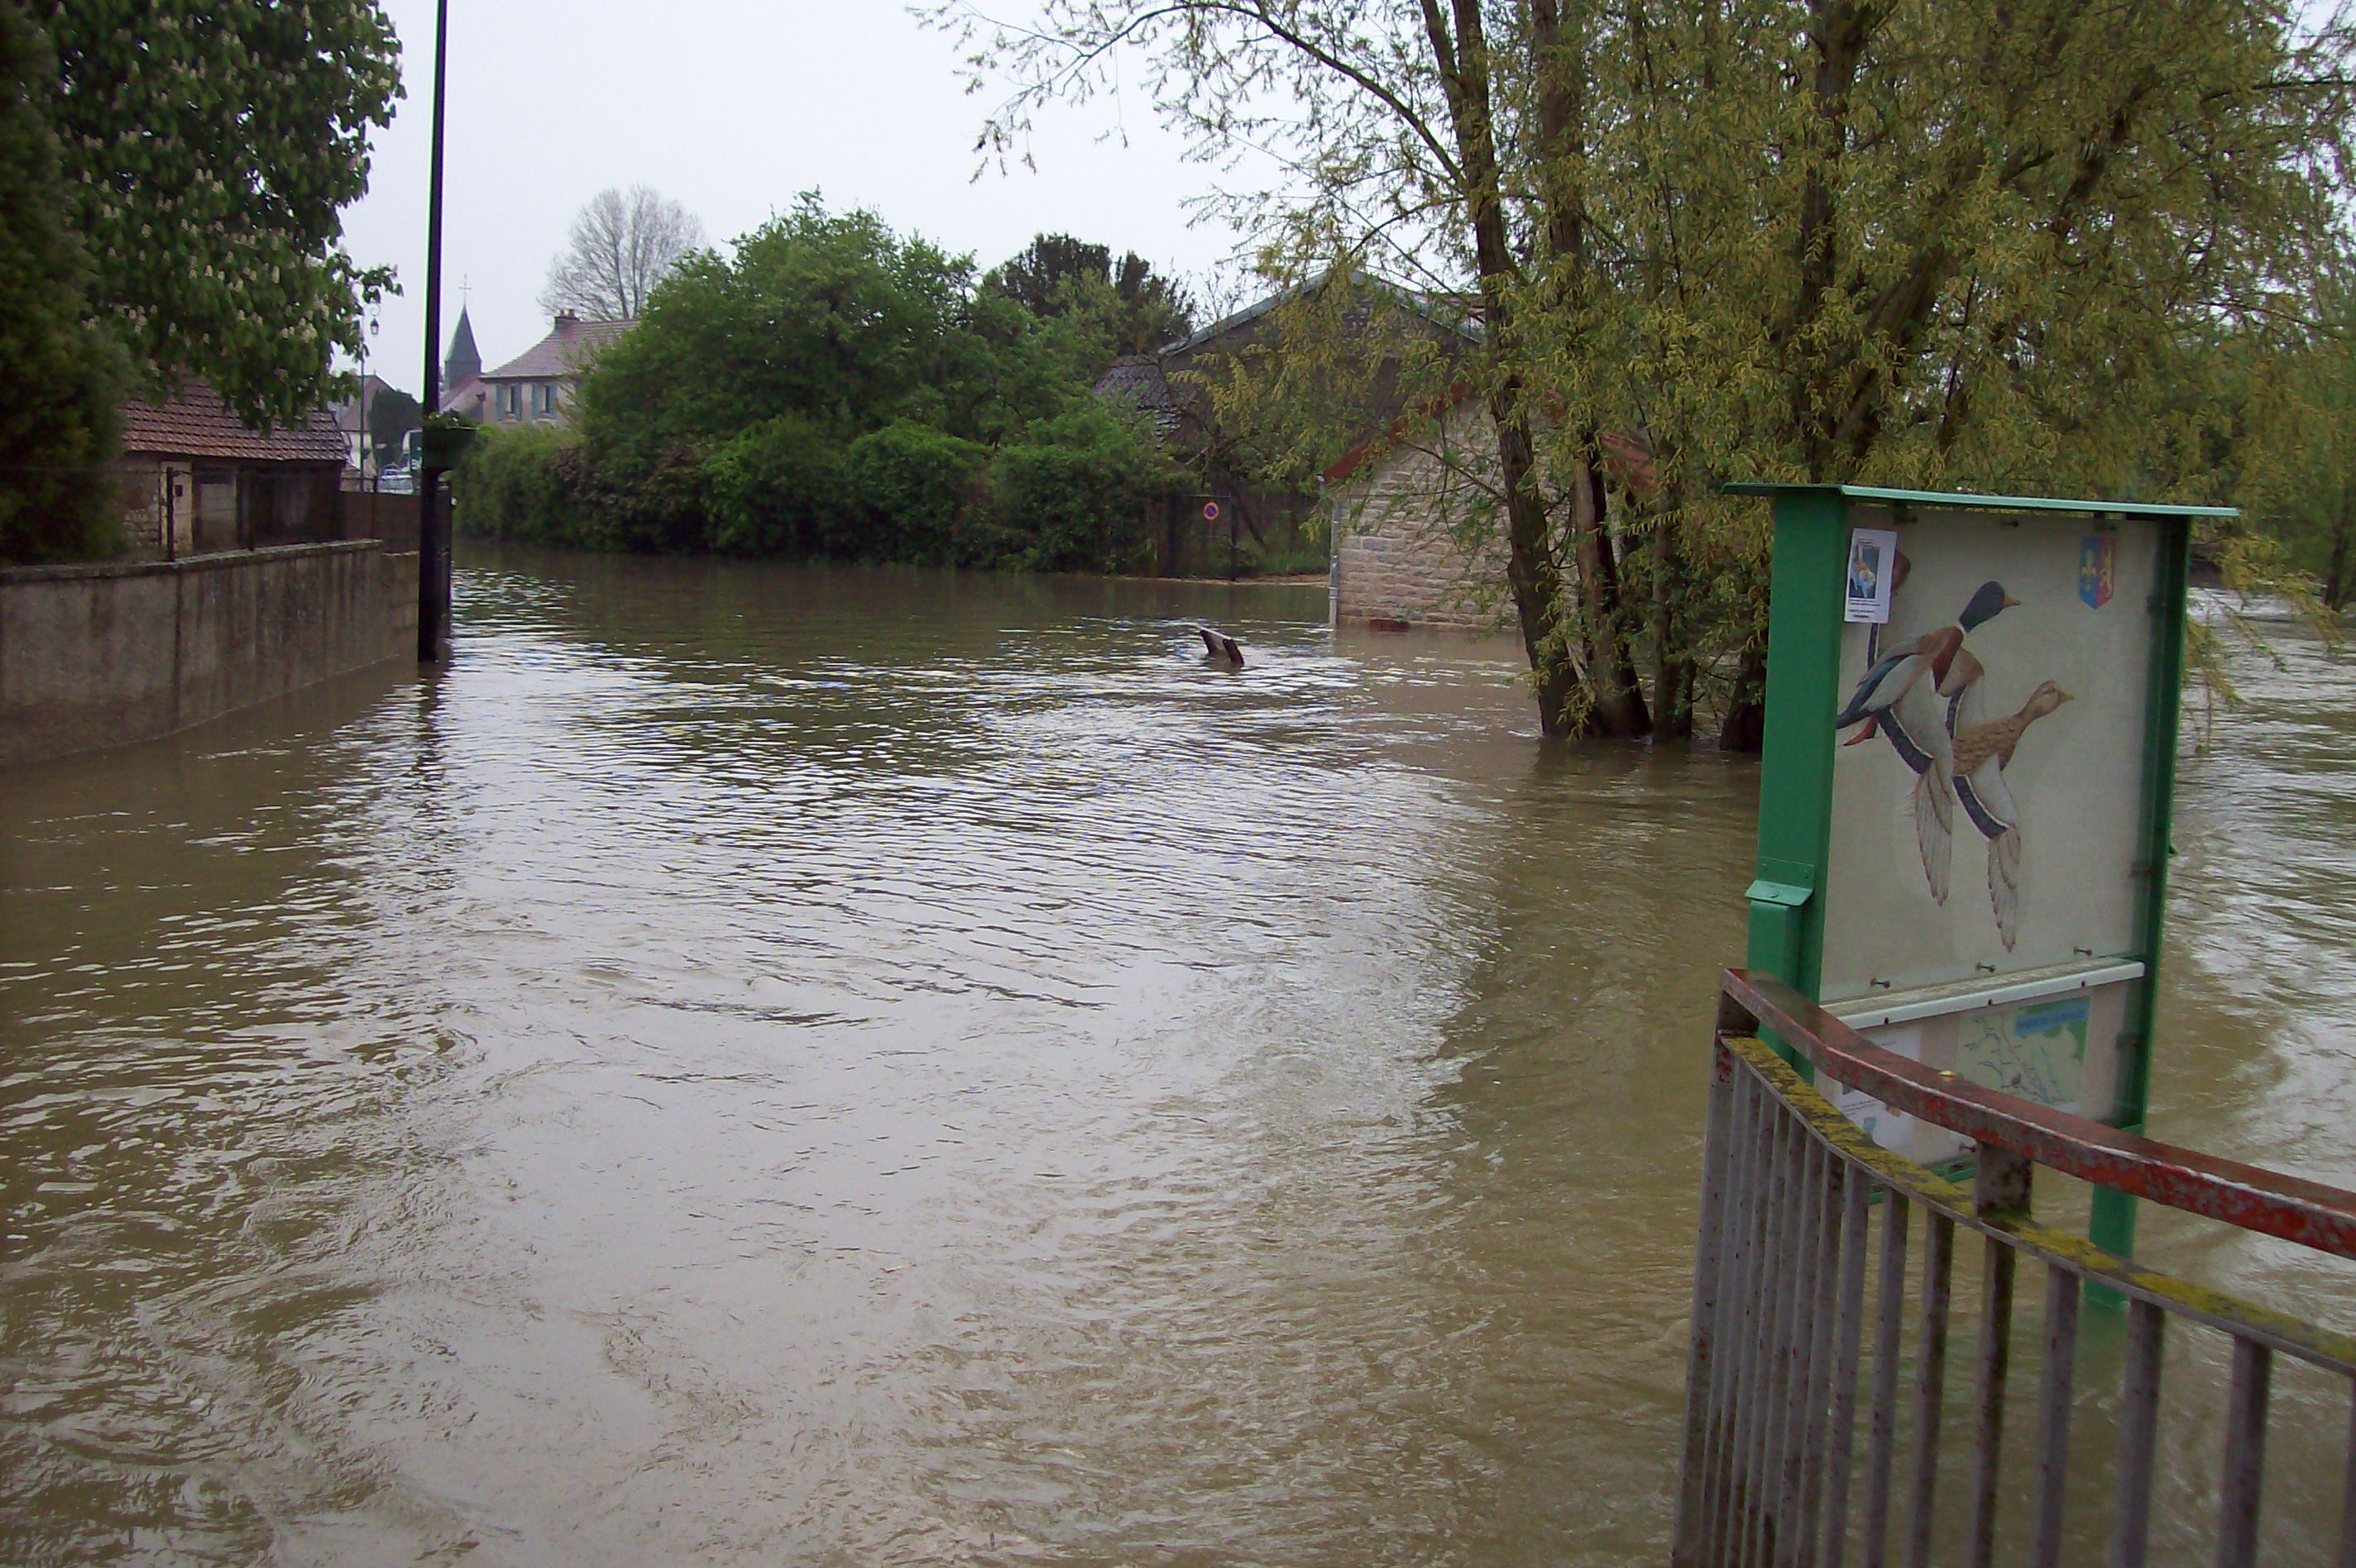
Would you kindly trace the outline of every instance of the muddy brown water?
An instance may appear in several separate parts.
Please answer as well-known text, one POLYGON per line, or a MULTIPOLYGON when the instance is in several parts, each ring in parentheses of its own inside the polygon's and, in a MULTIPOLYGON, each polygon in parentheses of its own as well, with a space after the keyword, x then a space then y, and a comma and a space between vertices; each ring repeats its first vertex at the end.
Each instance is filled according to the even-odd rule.
MULTIPOLYGON (((1717 754, 1539 744, 1507 645, 1328 633, 1322 590, 1040 581, 476 553, 462 563, 458 656, 445 674, 351 679, 171 740, 0 776, 0 1561, 30 1563, 1628 1563, 1661 1561, 1671 1506, 1707 1037, 1717 967, 1739 953, 1756 769, 1717 754), (1190 626, 1210 620, 1248 645, 1243 675, 1205 667, 1190 626)), ((2329 1179, 2355 1182, 2356 686, 2299 643, 2284 670, 2245 660, 2249 701, 2187 766, 2156 1131, 2329 1179)), ((2151 1245, 2193 1271, 2345 1318, 2343 1276, 2246 1238, 2158 1226, 2151 1245)), ((2291 1549, 2339 1506, 2328 1389, 2276 1449, 2291 1549)), ((2173 1529, 2200 1535, 2197 1479, 2173 1529)))

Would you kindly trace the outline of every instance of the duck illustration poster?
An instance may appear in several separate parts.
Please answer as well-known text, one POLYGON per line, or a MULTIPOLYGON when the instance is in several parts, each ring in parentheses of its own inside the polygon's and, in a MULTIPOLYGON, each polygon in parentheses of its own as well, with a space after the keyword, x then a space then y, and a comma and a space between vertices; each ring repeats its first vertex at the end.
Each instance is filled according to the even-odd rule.
POLYGON ((2134 943, 2144 752, 2160 532, 2156 526, 1942 512, 1921 524, 1863 514, 1858 522, 1889 530, 1888 623, 1847 624, 1843 635, 1840 710, 1826 719, 1837 736, 1821 991, 1827 1003, 2079 965, 2130 952, 2134 943), (2103 592, 2083 592, 2088 560, 2103 564, 2103 592))

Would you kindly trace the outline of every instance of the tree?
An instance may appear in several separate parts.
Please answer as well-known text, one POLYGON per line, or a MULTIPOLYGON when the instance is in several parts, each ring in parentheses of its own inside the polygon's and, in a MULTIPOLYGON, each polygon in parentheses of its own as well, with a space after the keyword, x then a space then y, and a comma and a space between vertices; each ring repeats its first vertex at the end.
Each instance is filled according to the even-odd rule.
POLYGON ((388 125, 399 89, 397 39, 375 0, 311 0, 298 7, 260 0, 155 0, 129 8, 102 0, 34 0, 30 13, 54 46, 55 74, 39 98, 58 135, 71 219, 93 263, 90 303, 128 350, 139 379, 151 389, 168 389, 183 372, 206 378, 246 418, 261 424, 301 419, 325 398, 336 351, 359 357, 362 303, 391 284, 389 269, 359 269, 340 249, 340 209, 366 191, 370 128, 388 125))
POLYGON ((369 399, 368 425, 371 446, 380 460, 398 453, 402 441, 411 432, 422 428, 422 406, 416 398, 391 386, 380 386, 369 399))
POLYGON ((0 209, 11 215, 0 228, 0 560, 17 563, 103 554, 116 528, 102 469, 115 434, 116 351, 85 315, 89 263, 83 248, 64 220, 66 206, 56 139, 42 106, 56 81, 55 62, 18 0, 0 0, 0 209))
POLYGON ((1124 253, 1116 268, 1109 248, 1058 234, 1041 234, 1024 251, 989 272, 983 284, 1041 316, 1077 315, 1103 333, 1111 355, 1146 354, 1186 336, 1191 330, 1191 304, 1181 285, 1153 273, 1151 264, 1133 252, 1124 253))
POLYGON ((894 232, 869 212, 831 213, 809 196, 722 254, 696 251, 652 297, 638 328, 604 350, 580 383, 577 432, 527 442, 491 431, 459 467, 459 522, 468 532, 627 549, 1077 570, 1129 565, 1151 543, 1142 526, 1148 505, 1179 480, 1135 420, 1094 400, 1090 337, 1064 316, 1037 316, 999 291, 978 287, 971 259, 894 232))
POLYGON ((551 313, 568 309, 592 320, 632 320, 643 315, 654 288, 705 241, 701 224, 678 202, 642 184, 625 192, 608 187, 592 197, 575 216, 565 249, 553 260, 540 303, 551 313))
POLYGON ((1547 727, 1555 732, 1642 733, 1653 721, 1631 656, 1648 625, 1657 651, 1651 708, 1671 716, 1711 685, 1730 741, 1755 745, 1763 673, 1764 532, 1758 516, 1718 497, 1724 480, 1754 477, 2164 492, 2218 484, 2218 463, 2183 417, 2185 381, 2216 369, 2186 351, 2221 322, 2264 337, 2299 316, 2342 254, 2351 31, 2264 0, 2166 0, 2129 8, 2086 0, 2031 0, 1994 9, 1944 0, 1624 0, 1601 6, 1572 0, 1044 0, 1033 18, 1002 28, 959 5, 935 13, 1013 93, 985 128, 985 148, 1012 152, 1040 103, 1088 98, 1141 53, 1157 104, 1208 159, 1259 145, 1298 176, 1226 202, 1271 251, 1383 261, 1404 277, 1473 294, 1485 332, 1475 383, 1488 403, 1515 603, 1547 727), (1644 485, 1614 482, 1613 444, 1641 450, 1644 485))

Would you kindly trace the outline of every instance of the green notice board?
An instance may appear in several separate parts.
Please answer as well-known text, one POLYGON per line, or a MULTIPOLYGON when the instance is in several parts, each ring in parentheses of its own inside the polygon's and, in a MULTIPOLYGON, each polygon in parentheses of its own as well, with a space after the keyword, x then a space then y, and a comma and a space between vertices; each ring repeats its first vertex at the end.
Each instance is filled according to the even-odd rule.
MULTIPOLYGON (((1764 761, 1747 963, 1777 975, 1884 1047, 1974 1082, 2120 1126, 2139 1125, 2145 1104, 2174 775, 2188 556, 2192 518, 2230 509, 1907 492, 1858 486, 1736 485, 1730 491, 1772 498, 1775 529, 1764 761)), ((1961 1140, 1849 1093, 1837 1101, 1883 1146, 1928 1164, 1965 1153, 1961 1140)), ((2099 1239, 2125 1250, 2127 1211, 2112 1203, 2099 1239)))

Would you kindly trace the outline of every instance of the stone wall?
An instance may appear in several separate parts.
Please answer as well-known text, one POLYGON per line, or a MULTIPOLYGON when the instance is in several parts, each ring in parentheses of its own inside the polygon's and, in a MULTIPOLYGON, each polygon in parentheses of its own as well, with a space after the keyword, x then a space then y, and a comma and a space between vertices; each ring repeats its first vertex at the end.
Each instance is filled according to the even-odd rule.
POLYGON ((0 570, 0 766, 157 737, 334 677, 414 653, 417 557, 386 554, 375 540, 294 546, 184 560, 0 570))
POLYGON ((1416 439, 1400 443, 1333 486, 1331 493, 1333 558, 1331 596, 1334 622, 1393 630, 1429 627, 1465 632, 1492 632, 1512 625, 1502 520, 1479 477, 1496 462, 1484 411, 1468 400, 1416 439))

